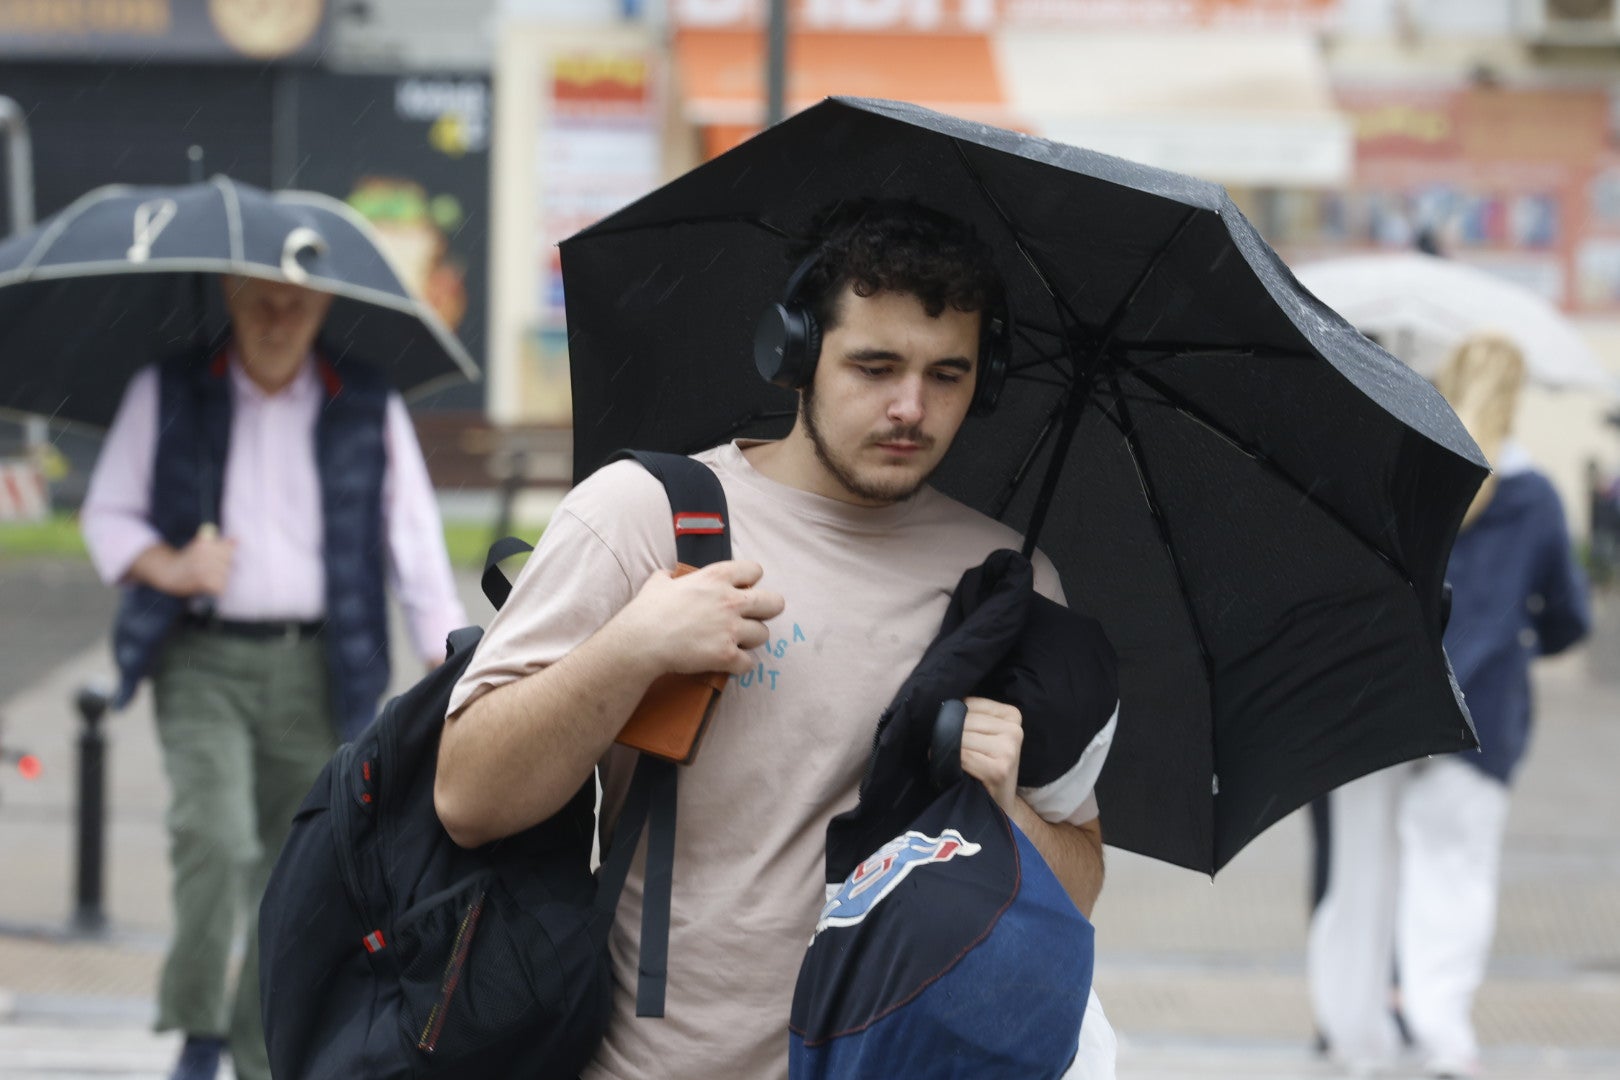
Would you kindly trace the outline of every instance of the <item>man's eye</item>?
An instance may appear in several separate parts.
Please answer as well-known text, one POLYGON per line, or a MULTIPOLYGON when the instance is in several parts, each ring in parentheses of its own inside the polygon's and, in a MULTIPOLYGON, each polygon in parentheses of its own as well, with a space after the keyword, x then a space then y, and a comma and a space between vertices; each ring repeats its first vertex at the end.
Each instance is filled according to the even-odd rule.
POLYGON ((887 374, 889 370, 887 367, 858 366, 857 370, 863 375, 869 378, 878 378, 887 374))
POLYGON ((934 376, 935 380, 948 385, 952 385, 962 382, 963 376, 961 373, 949 371, 935 371, 934 376))

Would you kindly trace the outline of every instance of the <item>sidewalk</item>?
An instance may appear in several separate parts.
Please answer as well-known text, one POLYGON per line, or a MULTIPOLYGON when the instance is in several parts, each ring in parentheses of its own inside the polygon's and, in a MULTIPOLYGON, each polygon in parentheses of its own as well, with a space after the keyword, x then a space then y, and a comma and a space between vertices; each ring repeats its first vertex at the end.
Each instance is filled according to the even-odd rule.
MULTIPOLYGON (((73 886, 73 748, 78 726, 70 695, 86 679, 111 680, 104 635, 113 598, 87 583, 85 567, 28 572, 0 563, 0 602, 8 616, 1 630, 0 736, 41 756, 46 772, 31 784, 0 774, 0 1079, 161 1078, 174 1056, 175 1038, 149 1034, 150 1003, 169 917, 162 815, 166 791, 146 698, 109 721, 107 910, 111 929, 103 939, 63 940, 73 886)), ((1490 1076, 1502 1080, 1620 1078, 1620 788, 1620 688, 1590 681, 1581 656, 1546 664, 1538 675, 1542 724, 1513 800, 1496 955, 1476 1012, 1490 1076)), ((1307 882, 1307 831, 1298 815, 1279 824, 1238 857, 1216 880, 1111 850, 1108 881, 1098 908, 1098 991, 1121 1040, 1119 1080, 1207 1080, 1214 1077, 1315 1080, 1338 1075, 1310 1053, 1312 1030, 1303 977, 1307 882)), ((473 618, 488 612, 471 575, 461 576, 462 590, 473 618)), ((401 656, 395 664, 401 684, 414 678, 415 664, 401 656)))

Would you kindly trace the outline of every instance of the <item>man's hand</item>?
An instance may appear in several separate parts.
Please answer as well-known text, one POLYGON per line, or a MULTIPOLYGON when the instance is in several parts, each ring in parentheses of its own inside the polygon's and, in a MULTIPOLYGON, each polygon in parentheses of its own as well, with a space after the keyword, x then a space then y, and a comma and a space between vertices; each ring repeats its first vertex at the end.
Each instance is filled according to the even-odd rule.
POLYGON ((1014 811, 1023 733, 1021 713, 1016 707, 980 697, 969 697, 963 700, 967 708, 961 743, 962 770, 965 774, 981 781, 1002 810, 1011 815, 1014 811))
POLYGON ((181 597, 204 595, 218 596, 224 592, 229 579, 236 544, 235 540, 221 537, 212 528, 205 526, 185 547, 177 550, 166 544, 156 544, 140 554, 130 568, 129 576, 168 594, 181 597))
POLYGON ((748 652, 770 640, 765 621, 781 614, 785 605, 781 595, 756 587, 764 572, 758 563, 730 560, 712 564, 677 578, 662 569, 651 576, 634 598, 609 623, 634 647, 656 664, 657 671, 690 674, 721 672, 742 675, 753 669, 755 662, 748 652))

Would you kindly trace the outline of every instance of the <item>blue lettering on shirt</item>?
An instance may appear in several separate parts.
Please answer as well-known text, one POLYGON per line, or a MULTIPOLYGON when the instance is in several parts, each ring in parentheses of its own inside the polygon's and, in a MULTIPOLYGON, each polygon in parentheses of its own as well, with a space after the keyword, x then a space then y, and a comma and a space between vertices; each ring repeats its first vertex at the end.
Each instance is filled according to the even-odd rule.
MULTIPOLYGON (((759 661, 751 672, 730 676, 732 682, 742 689, 762 688, 774 692, 778 687, 778 679, 782 673, 780 669, 767 667, 765 662, 759 661)), ((766 642, 757 652, 761 652, 771 659, 780 660, 785 658, 796 643, 808 641, 808 637, 796 622, 790 636, 766 642)))

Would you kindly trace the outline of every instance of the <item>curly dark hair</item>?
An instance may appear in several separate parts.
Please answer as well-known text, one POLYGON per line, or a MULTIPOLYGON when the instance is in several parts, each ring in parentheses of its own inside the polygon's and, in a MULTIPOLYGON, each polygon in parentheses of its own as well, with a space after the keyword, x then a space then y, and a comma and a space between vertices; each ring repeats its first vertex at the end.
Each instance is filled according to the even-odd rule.
POLYGON ((888 291, 915 294, 931 317, 936 317, 948 306, 964 312, 986 312, 1002 305, 1003 285, 988 244, 981 239, 970 224, 909 199, 862 198, 842 201, 822 209, 814 217, 809 240, 796 254, 799 261, 816 251, 819 258, 800 284, 797 298, 809 307, 824 332, 836 326, 842 287, 847 283, 862 297, 888 291))

